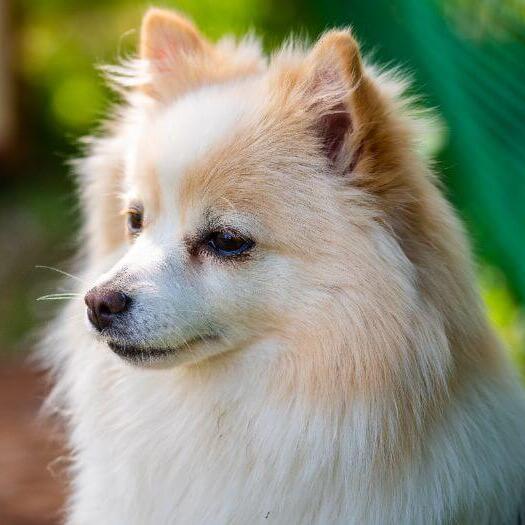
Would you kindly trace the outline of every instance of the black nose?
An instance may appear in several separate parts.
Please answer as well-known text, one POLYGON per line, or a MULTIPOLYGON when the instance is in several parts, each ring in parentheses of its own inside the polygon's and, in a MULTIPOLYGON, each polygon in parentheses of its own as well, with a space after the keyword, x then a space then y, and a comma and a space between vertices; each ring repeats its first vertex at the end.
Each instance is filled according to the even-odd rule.
POLYGON ((109 327, 117 314, 126 311, 131 301, 129 296, 122 292, 104 288, 95 287, 86 294, 85 299, 88 317, 93 326, 99 330, 109 327))

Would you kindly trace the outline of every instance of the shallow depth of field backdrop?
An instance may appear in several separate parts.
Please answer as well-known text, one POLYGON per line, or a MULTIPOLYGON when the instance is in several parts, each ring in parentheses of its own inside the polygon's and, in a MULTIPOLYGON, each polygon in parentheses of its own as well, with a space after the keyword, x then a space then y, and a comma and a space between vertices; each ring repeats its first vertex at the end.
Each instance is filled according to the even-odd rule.
MULTIPOLYGON (((74 234, 79 225, 73 188, 66 161, 78 152, 77 139, 95 128, 113 99, 94 66, 115 61, 133 52, 141 15, 148 4, 131 0, 0 0, 0 343, 0 473, 0 522, 5 525, 56 523, 55 509, 60 500, 58 485, 53 468, 44 468, 57 449, 47 450, 32 417, 41 392, 34 378, 20 362, 32 350, 35 329, 51 316, 56 303, 35 300, 40 296, 61 290, 54 272, 36 266, 51 266, 67 270, 67 261, 74 249, 74 234)), ((400 66, 413 78, 412 94, 420 94, 422 104, 435 109, 440 130, 429 138, 427 146, 436 156, 438 169, 449 196, 466 223, 475 249, 479 280, 491 319, 507 344, 520 371, 525 375, 525 269, 525 1, 519 0, 215 0, 162 1, 162 5, 185 11, 212 40, 230 32, 239 35, 254 29, 263 39, 265 49, 270 51, 290 32, 311 39, 330 26, 351 25, 365 52, 381 65, 400 66)))

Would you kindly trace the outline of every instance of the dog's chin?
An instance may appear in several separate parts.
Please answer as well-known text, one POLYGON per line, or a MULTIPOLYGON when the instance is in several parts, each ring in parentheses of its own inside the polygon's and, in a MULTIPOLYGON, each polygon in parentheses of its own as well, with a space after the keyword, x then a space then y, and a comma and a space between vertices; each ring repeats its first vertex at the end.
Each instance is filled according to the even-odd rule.
POLYGON ((108 347, 118 356, 127 363, 136 367, 154 369, 163 369, 170 368, 185 363, 197 361, 207 356, 216 338, 201 338, 186 342, 182 345, 175 347, 150 347, 112 341, 107 341, 108 347))

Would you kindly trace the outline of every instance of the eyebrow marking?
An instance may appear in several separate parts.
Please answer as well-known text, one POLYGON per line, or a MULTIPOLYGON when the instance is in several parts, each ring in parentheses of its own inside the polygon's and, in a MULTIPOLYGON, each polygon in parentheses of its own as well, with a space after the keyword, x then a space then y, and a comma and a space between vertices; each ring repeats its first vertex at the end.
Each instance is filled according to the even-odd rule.
POLYGON ((128 203, 123 208, 120 213, 121 215, 125 215, 130 212, 138 212, 143 214, 144 212, 144 207, 141 201, 137 198, 133 199, 128 203))

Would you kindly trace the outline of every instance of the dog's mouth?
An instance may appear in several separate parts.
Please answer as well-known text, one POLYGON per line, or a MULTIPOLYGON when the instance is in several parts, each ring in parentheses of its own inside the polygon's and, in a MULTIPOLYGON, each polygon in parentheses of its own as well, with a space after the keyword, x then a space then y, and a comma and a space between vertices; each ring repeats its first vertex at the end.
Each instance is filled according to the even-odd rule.
POLYGON ((107 343, 110 349, 117 355, 128 362, 137 365, 153 365, 164 360, 169 357, 184 351, 190 351, 199 344, 205 344, 217 338, 214 336, 208 336, 206 337, 200 337, 187 341, 179 346, 175 347, 148 347, 111 341, 107 343))
POLYGON ((126 344, 122 344, 113 342, 109 342, 108 345, 111 350, 120 357, 128 361, 135 362, 145 362, 159 360, 177 351, 177 349, 165 348, 148 348, 126 344))

